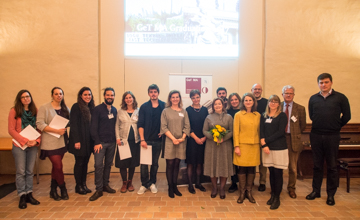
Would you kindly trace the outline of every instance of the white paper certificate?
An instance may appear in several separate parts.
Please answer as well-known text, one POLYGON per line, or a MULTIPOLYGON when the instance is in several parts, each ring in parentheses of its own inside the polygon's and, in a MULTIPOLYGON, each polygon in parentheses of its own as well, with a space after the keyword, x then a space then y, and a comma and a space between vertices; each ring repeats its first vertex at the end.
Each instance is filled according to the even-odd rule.
POLYGON ((142 147, 139 148, 141 148, 140 157, 140 164, 151 165, 152 165, 152 147, 151 145, 147 145, 147 149, 142 147))
MULTIPOLYGON (((30 125, 29 125, 24 129, 19 133, 19 134, 29 140, 36 140, 37 138, 41 136, 39 132, 38 132, 30 125)), ((28 146, 26 144, 23 146, 21 146, 21 144, 14 139, 12 139, 14 143, 15 142, 22 150, 25 150, 28 146)))
MULTIPOLYGON (((65 118, 58 115, 55 115, 55 116, 52 120, 49 125, 49 127, 56 129, 60 129, 65 128, 69 121, 69 120, 65 118)), ((60 135, 55 133, 50 132, 46 132, 49 134, 54 136, 58 138, 60 138, 60 135)))
POLYGON ((130 158, 132 157, 129 145, 127 141, 124 141, 124 145, 118 145, 118 149, 120 160, 124 160, 125 159, 130 158))

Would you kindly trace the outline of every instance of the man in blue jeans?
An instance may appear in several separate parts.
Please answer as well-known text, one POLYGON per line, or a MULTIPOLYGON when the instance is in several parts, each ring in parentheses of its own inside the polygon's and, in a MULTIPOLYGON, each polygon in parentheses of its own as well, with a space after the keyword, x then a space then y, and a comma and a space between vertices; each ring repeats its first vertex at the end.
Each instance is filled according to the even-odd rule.
POLYGON ((91 196, 89 200, 94 201, 103 195, 103 191, 110 193, 115 193, 116 191, 109 186, 109 180, 111 168, 113 162, 115 151, 116 145, 115 126, 116 122, 117 112, 116 108, 112 106, 115 96, 115 92, 113 88, 107 87, 104 91, 104 102, 93 109, 91 117, 91 123, 90 132, 94 142, 95 177, 96 192, 91 196))
POLYGON ((148 93, 150 100, 142 105, 139 111, 138 124, 138 128, 141 141, 140 146, 146 149, 150 144, 152 147, 152 164, 150 170, 150 177, 149 174, 148 165, 141 164, 140 168, 141 176, 141 181, 142 185, 137 193, 142 195, 149 188, 152 193, 157 193, 157 189, 155 185, 157 177, 158 163, 159 158, 161 150, 161 146, 162 140, 160 134, 160 120, 162 111, 165 107, 165 103, 158 99, 159 93, 159 87, 155 84, 153 84, 148 87, 148 93))

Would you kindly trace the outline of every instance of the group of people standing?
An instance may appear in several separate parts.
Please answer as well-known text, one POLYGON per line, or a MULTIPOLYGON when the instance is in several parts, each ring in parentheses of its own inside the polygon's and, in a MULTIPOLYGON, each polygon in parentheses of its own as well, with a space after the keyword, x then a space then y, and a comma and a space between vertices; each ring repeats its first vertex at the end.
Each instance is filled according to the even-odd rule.
MULTIPOLYGON (((74 175, 76 182, 75 193, 84 194, 93 192, 86 186, 87 169, 90 156, 94 153, 95 165, 95 192, 90 198, 91 202, 103 196, 103 192, 112 193, 117 192, 109 186, 110 169, 115 155, 115 166, 119 168, 123 183, 120 192, 135 191, 132 181, 136 167, 140 165, 141 186, 137 193, 144 194, 148 189, 153 193, 157 193, 156 183, 159 157, 161 152, 166 160, 166 176, 168 183, 168 196, 172 198, 182 195, 177 186, 180 160, 186 160, 189 185, 188 192, 196 194, 193 183, 195 178, 195 188, 206 191, 201 184, 201 175, 210 176, 212 185, 211 198, 215 198, 219 193, 220 199, 226 198, 225 187, 227 178, 231 177, 232 183, 229 189, 230 193, 236 191, 239 181, 239 194, 238 203, 242 203, 247 198, 250 202, 255 203, 252 191, 257 165, 260 173, 259 191, 265 191, 267 167, 270 172, 271 197, 267 202, 271 209, 277 209, 280 205, 280 195, 283 184, 283 170, 289 168, 288 192, 291 198, 296 198, 295 188, 296 180, 296 165, 302 147, 301 134, 306 125, 306 115, 304 107, 294 102, 295 89, 291 86, 285 86, 282 91, 283 103, 277 95, 271 95, 268 100, 261 97, 262 91, 261 85, 255 84, 250 93, 246 93, 241 97, 236 93, 231 93, 228 100, 226 88, 218 87, 217 96, 207 108, 200 104, 201 92, 193 89, 190 93, 192 104, 184 110, 180 91, 171 90, 165 103, 158 98, 160 90, 154 83, 147 88, 150 100, 139 107, 133 92, 128 91, 123 94, 120 108, 116 110, 112 105, 115 97, 115 90, 109 87, 104 89, 104 102, 96 107, 90 87, 83 87, 78 94, 77 101, 70 110, 65 103, 63 90, 55 86, 51 92, 52 101, 37 109, 29 90, 20 90, 9 114, 9 133, 18 143, 13 143, 13 153, 16 165, 16 186, 20 197, 19 208, 26 208, 28 203, 35 205, 41 204, 32 195, 33 168, 39 146, 41 159, 48 157, 52 164, 50 197, 57 201, 69 199, 62 169, 62 158, 67 151, 75 156, 74 175), (70 132, 68 139, 66 128, 56 129, 49 126, 56 114, 69 120, 70 132), (21 136, 20 132, 29 125, 41 132, 41 138, 29 140, 21 136), (140 164, 140 148, 151 148, 152 160, 149 173, 148 165, 140 164), (120 148, 129 146, 132 157, 121 160, 120 148), (227 132, 220 138, 215 138, 211 132, 216 126, 227 132), (48 133, 59 134, 59 138, 48 133), (60 187, 60 196, 56 190, 60 187), (221 185, 218 189, 218 178, 221 185), (25 144, 27 148, 21 149, 25 144)), ((332 163, 336 159, 339 142, 339 131, 350 119, 350 109, 347 97, 331 89, 332 79, 330 74, 324 73, 318 77, 320 92, 311 98, 309 104, 310 118, 314 121, 310 138, 314 154, 314 171, 313 192, 305 198, 312 200, 320 196, 322 175, 323 155, 327 158, 328 178, 327 188, 328 196, 327 205, 333 205, 337 184, 336 164, 332 163), (331 155, 325 151, 326 146, 319 140, 328 141, 324 136, 330 136, 334 142, 331 155), (324 124, 318 120, 334 120, 324 124), (335 112, 327 110, 323 108, 335 108, 335 112)))

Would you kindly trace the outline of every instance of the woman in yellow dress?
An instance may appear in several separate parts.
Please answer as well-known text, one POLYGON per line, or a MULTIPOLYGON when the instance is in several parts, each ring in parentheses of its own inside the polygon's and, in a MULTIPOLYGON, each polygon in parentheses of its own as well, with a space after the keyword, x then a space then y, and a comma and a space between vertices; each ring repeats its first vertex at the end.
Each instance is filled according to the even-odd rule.
POLYGON ((252 203, 256 202, 252 195, 252 188, 255 177, 256 166, 260 165, 260 141, 259 137, 260 129, 259 127, 260 123, 260 114, 256 110, 257 106, 257 102, 255 98, 252 93, 245 93, 241 100, 240 111, 235 114, 234 121, 233 137, 234 143, 234 156, 233 163, 238 167, 237 172, 239 183, 240 194, 237 203, 242 203, 246 197, 252 203))

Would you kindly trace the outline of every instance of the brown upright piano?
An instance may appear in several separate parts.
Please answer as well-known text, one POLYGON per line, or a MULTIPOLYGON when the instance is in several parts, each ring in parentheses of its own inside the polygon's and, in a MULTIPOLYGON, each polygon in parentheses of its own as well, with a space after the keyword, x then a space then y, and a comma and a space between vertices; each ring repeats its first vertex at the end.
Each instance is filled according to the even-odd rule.
MULTIPOLYGON (((341 137, 338 155, 338 158, 360 158, 360 124, 351 123, 353 124, 348 124, 343 127, 340 132, 341 137)), ((310 139, 309 135, 311 130, 311 124, 307 124, 306 128, 302 136, 303 146, 303 150, 299 156, 298 165, 298 179, 306 179, 313 178, 313 159, 311 150, 310 139)), ((352 171, 352 177, 360 177, 360 169, 352 171)), ((325 160, 324 171, 324 178, 326 174, 326 162, 325 160)), ((345 173, 340 171, 340 176, 345 178, 345 173)))

